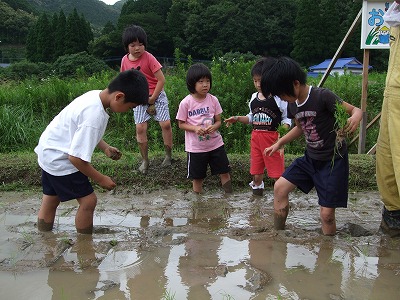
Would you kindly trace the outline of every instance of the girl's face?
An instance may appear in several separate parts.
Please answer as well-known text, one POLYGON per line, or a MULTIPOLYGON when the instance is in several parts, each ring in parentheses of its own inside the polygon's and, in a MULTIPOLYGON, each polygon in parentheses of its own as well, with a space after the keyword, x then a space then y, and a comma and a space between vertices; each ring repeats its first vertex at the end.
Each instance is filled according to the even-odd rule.
POLYGON ((259 75, 254 75, 253 78, 253 83, 257 91, 257 92, 262 93, 261 88, 261 76, 259 75))
POLYGON ((209 92, 210 88, 210 79, 206 77, 204 77, 197 81, 195 86, 196 94, 202 97, 205 97, 208 92, 209 92))
POLYGON ((137 40, 128 45, 128 49, 129 53, 132 58, 137 59, 145 52, 145 48, 144 44, 141 43, 137 40))

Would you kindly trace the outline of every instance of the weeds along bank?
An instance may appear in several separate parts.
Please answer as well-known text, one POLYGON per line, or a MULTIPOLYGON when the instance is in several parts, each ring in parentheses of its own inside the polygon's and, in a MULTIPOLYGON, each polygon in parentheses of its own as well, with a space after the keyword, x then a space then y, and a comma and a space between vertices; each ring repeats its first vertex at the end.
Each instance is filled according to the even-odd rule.
MULTIPOLYGON (((32 152, 42 131, 58 112, 76 97, 89 90, 96 89, 103 89, 116 74, 116 71, 104 71, 91 76, 83 76, 84 72, 77 72, 76 77, 60 78, 55 76, 42 79, 31 79, 18 82, 4 82, 0 87, 0 133, 2 140, 0 147, 0 153, 10 153, 18 151, 32 152)), ((254 89, 250 73, 254 61, 246 61, 240 60, 227 62, 214 60, 210 65, 213 78, 213 84, 211 92, 218 97, 224 111, 222 115, 223 119, 233 115, 244 115, 248 113, 248 107, 247 103, 254 89)), ((138 152, 135 136, 135 131, 132 113, 111 114, 104 140, 126 152, 138 152)), ((185 80, 188 65, 180 63, 175 67, 166 70, 166 82, 165 89, 170 102, 170 111, 172 120, 175 118, 179 103, 188 93, 185 80)), ((360 107, 362 83, 362 77, 358 75, 330 76, 324 85, 340 96, 347 102, 360 107)), ((250 126, 238 125, 227 128, 223 125, 220 130, 223 137, 228 153, 249 154, 249 143, 251 130, 250 126)), ((367 112, 368 118, 368 124, 380 111, 386 74, 371 73, 369 78, 367 112)), ((149 141, 153 152, 163 150, 161 131, 156 122, 149 122, 149 141)), ((176 122, 172 122, 174 145, 175 151, 184 151, 184 132, 178 129, 176 122)), ((379 130, 377 122, 367 130, 366 149, 370 149, 375 144, 379 130)), ((289 154, 298 154, 304 151, 304 141, 300 139, 286 146, 285 151, 289 154)), ((358 153, 357 141, 350 146, 350 153, 358 153)), ((318 85, 319 79, 309 78, 309 84, 318 85)))
MULTIPOLYGON (((150 166, 147 176, 135 171, 139 164, 141 156, 137 153, 125 152, 120 160, 116 161, 111 160, 97 150, 93 156, 92 163, 99 171, 112 177, 117 184, 117 190, 124 189, 137 194, 147 193, 154 190, 177 189, 191 190, 192 184, 190 180, 186 178, 186 154, 182 151, 174 153, 174 161, 171 168, 158 168, 163 159, 163 151, 155 151, 150 154, 150 166)), ((40 179, 41 172, 34 152, 26 152, 0 153, 0 191, 11 191, 35 189, 41 190, 40 179)), ((350 171, 349 186, 350 191, 377 191, 375 173, 375 156, 367 154, 349 154, 350 171)), ((252 180, 249 171, 249 154, 228 153, 232 169, 231 175, 234 192, 249 191, 248 183, 252 180)), ((205 190, 221 190, 219 176, 208 176, 204 183, 205 190)), ((298 155, 286 154, 285 163, 287 167, 298 155)), ((273 183, 270 179, 265 178, 266 189, 272 188, 273 183)))

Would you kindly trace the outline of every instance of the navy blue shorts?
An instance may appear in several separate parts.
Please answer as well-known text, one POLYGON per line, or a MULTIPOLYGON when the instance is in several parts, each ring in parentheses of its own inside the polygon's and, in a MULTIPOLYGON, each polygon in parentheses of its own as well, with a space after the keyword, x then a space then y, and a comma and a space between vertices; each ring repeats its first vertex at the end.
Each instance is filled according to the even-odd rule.
POLYGON ((207 168, 209 164, 212 176, 213 175, 229 173, 231 170, 229 161, 223 144, 222 146, 214 150, 207 152, 196 153, 190 152, 187 155, 187 159, 188 171, 187 178, 192 179, 202 179, 206 178, 207 174, 207 168))
POLYGON ((298 187, 303 193, 309 193, 314 186, 315 188, 319 199, 318 202, 320 206, 332 208, 341 207, 347 207, 348 197, 348 190, 349 168, 348 155, 344 153, 343 157, 339 157, 335 159, 333 165, 331 161, 320 161, 312 159, 308 156, 306 151, 305 156, 296 159, 285 171, 282 176, 283 177, 298 187))
POLYGON ((42 184, 43 194, 51 196, 58 196, 61 202, 64 202, 69 200, 81 198, 93 193, 93 188, 87 176, 86 176, 80 172, 76 172, 68 175, 62 176, 54 176, 42 170, 42 184))

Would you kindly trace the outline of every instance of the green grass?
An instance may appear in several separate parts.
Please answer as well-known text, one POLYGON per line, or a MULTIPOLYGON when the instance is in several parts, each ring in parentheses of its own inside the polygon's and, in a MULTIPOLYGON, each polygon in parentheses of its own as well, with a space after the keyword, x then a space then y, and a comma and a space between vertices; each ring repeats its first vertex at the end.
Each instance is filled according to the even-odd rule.
MULTIPOLYGON (((158 168, 163 159, 163 152, 151 152, 149 174, 143 175, 135 171, 139 165, 139 153, 124 153, 120 161, 113 161, 100 152, 95 152, 92 161, 93 165, 101 172, 113 178, 117 184, 117 189, 121 186, 137 192, 150 191, 160 189, 174 188, 191 190, 191 182, 186 177, 186 153, 182 151, 173 151, 174 162, 171 168, 158 168)), ((0 191, 27 190, 40 191, 40 169, 37 164, 35 153, 31 152, 0 153, 0 184, 0 191)), ((349 157, 350 169, 349 187, 351 191, 377 190, 375 175, 375 156, 364 154, 350 154, 349 157)), ((233 187, 235 191, 247 190, 251 177, 249 173, 249 154, 228 153, 232 170, 231 174, 233 187)), ((208 176, 204 182, 205 189, 220 189, 219 176, 208 176)), ((287 166, 299 155, 285 154, 285 165, 287 166)), ((273 181, 266 178, 265 183, 267 187, 273 187, 273 181)))
MULTIPOLYGON (((44 79, 31 79, 18 82, 8 82, 0 85, 0 132, 2 139, 0 146, 0 153, 19 151, 32 151, 46 126, 62 108, 69 104, 74 98, 91 89, 103 89, 118 72, 108 71, 85 78, 80 77, 67 79, 52 77, 44 79)), ((210 92, 218 98, 223 109, 222 119, 235 115, 246 115, 248 111, 248 101, 254 89, 250 74, 251 62, 244 62, 239 60, 235 62, 227 62, 213 61, 210 67, 213 77, 213 85, 210 92)), ((184 131, 178 128, 175 118, 180 102, 188 93, 185 81, 187 65, 183 64, 171 71, 166 71, 166 81, 165 88, 169 101, 174 148, 182 151, 184 147, 184 131)), ((105 137, 106 141, 122 150, 137 152, 138 150, 135 138, 135 129, 132 112, 120 114, 111 114, 105 137)), ((345 101, 360 108, 362 77, 355 75, 344 75, 342 76, 331 76, 325 83, 325 87, 330 89, 345 101)), ((251 130, 251 126, 221 126, 220 131, 223 137, 227 151, 231 153, 249 153, 249 145, 251 130)), ((367 122, 371 121, 381 109, 382 98, 386 74, 371 73, 369 77, 367 122)), ((159 124, 151 119, 148 131, 150 151, 161 151, 163 147, 161 132, 159 124)), ((285 153, 298 154, 304 152, 304 143, 303 139, 298 139, 285 147, 285 153)), ((376 142, 378 130, 376 125, 367 130, 366 145, 367 149, 371 148, 376 142)), ((355 142, 349 149, 350 153, 358 153, 358 146, 355 142)), ((318 79, 309 78, 309 84, 316 85, 318 79)))

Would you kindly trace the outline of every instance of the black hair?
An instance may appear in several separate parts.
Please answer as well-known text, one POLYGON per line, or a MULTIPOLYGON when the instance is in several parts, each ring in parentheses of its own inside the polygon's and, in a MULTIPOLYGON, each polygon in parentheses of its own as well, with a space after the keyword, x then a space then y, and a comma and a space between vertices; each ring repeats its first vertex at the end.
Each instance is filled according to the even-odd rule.
POLYGON ((186 81, 187 87, 190 93, 196 93, 195 86, 196 86, 196 82, 203 78, 206 78, 210 80, 210 90, 212 86, 212 76, 210 71, 207 66, 202 63, 197 63, 195 64, 194 64, 189 68, 187 72, 186 81))
POLYGON ((141 27, 137 25, 130 25, 124 29, 122 36, 122 42, 126 51, 128 51, 128 46, 133 42, 138 41, 143 44, 146 49, 147 47, 147 35, 144 29, 141 27))
POLYGON ((131 69, 120 73, 109 83, 108 88, 109 94, 118 91, 124 93, 125 97, 125 102, 130 102, 135 103, 139 105, 144 105, 148 103, 149 95, 149 91, 147 79, 145 77, 139 70, 131 69))
POLYGON ((291 96, 295 96, 294 91, 294 87, 293 85, 296 80, 302 85, 306 84, 307 77, 306 73, 297 62, 292 59, 288 57, 280 57, 274 61, 270 60, 269 65, 264 64, 264 70, 262 75, 261 84, 261 90, 264 95, 268 95, 270 94, 279 96, 285 94, 291 96))
POLYGON ((255 63, 251 69, 251 75, 252 77, 257 76, 261 76, 262 74, 263 68, 263 64, 265 59, 264 57, 259 59, 255 62, 255 63))

